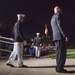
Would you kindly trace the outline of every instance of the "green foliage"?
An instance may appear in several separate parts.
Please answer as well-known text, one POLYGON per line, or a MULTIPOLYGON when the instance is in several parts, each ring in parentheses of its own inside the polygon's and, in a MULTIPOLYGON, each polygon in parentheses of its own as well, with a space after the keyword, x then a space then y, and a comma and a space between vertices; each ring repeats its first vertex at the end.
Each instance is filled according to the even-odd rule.
POLYGON ((75 49, 67 49, 67 58, 75 58, 75 49))
MULTIPOLYGON (((67 49, 67 58, 75 58, 75 49, 67 49)), ((55 51, 50 51, 50 54, 49 52, 48 57, 55 58, 56 58, 56 54, 55 51)))

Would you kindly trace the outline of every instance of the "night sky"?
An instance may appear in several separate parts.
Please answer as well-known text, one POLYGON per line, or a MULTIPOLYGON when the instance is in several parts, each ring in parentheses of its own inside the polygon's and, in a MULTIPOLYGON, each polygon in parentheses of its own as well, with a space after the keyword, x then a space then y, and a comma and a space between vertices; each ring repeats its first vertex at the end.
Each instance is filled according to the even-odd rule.
POLYGON ((24 23, 24 29, 26 34, 35 34, 36 32, 40 32, 43 36, 44 32, 45 23, 47 23, 49 31, 49 35, 51 36, 52 32, 51 33, 50 20, 54 12, 53 11, 54 7, 58 5, 59 6, 61 7, 63 11, 63 15, 65 19, 66 23, 64 30, 66 34, 69 38, 71 42, 73 41, 74 43, 75 39, 75 2, 74 2, 75 0, 0 0, 0 34, 6 36, 11 34, 12 28, 17 19, 17 16, 15 16, 19 13, 22 13, 26 15, 24 23))

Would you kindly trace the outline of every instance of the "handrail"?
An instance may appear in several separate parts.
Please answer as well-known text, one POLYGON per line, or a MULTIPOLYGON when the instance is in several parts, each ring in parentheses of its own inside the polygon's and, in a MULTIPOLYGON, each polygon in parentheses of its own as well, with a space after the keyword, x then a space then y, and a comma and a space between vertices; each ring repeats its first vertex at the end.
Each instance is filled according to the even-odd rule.
POLYGON ((9 38, 1 36, 0 35, 0 39, 3 39, 13 41, 13 39, 11 38, 9 38))

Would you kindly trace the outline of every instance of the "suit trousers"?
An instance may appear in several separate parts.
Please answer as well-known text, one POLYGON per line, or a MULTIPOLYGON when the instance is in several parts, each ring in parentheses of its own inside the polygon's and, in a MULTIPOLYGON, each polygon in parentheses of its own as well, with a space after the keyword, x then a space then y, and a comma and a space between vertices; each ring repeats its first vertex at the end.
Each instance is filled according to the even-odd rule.
POLYGON ((7 63, 12 64, 13 64, 16 57, 17 56, 18 61, 18 65, 21 66, 23 65, 23 56, 22 58, 23 50, 23 43, 21 42, 14 42, 14 47, 12 52, 7 62, 7 63))
POLYGON ((65 39, 60 40, 55 42, 56 50, 56 70, 58 71, 63 69, 65 64, 66 58, 66 44, 65 39))
POLYGON ((40 57, 41 51, 41 47, 35 46, 34 45, 35 51, 35 55, 36 57, 40 57))

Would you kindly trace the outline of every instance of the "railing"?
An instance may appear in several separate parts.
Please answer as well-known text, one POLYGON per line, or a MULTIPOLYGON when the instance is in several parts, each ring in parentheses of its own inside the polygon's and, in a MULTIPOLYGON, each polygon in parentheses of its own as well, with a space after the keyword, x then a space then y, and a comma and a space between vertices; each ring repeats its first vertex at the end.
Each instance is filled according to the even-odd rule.
POLYGON ((10 52, 12 51, 7 48, 9 45, 13 45, 13 39, 11 38, 0 36, 0 56, 1 58, 3 52, 5 55, 9 55, 8 54, 4 52, 12 53, 10 52), (4 49, 2 46, 4 46, 5 45, 4 49))

